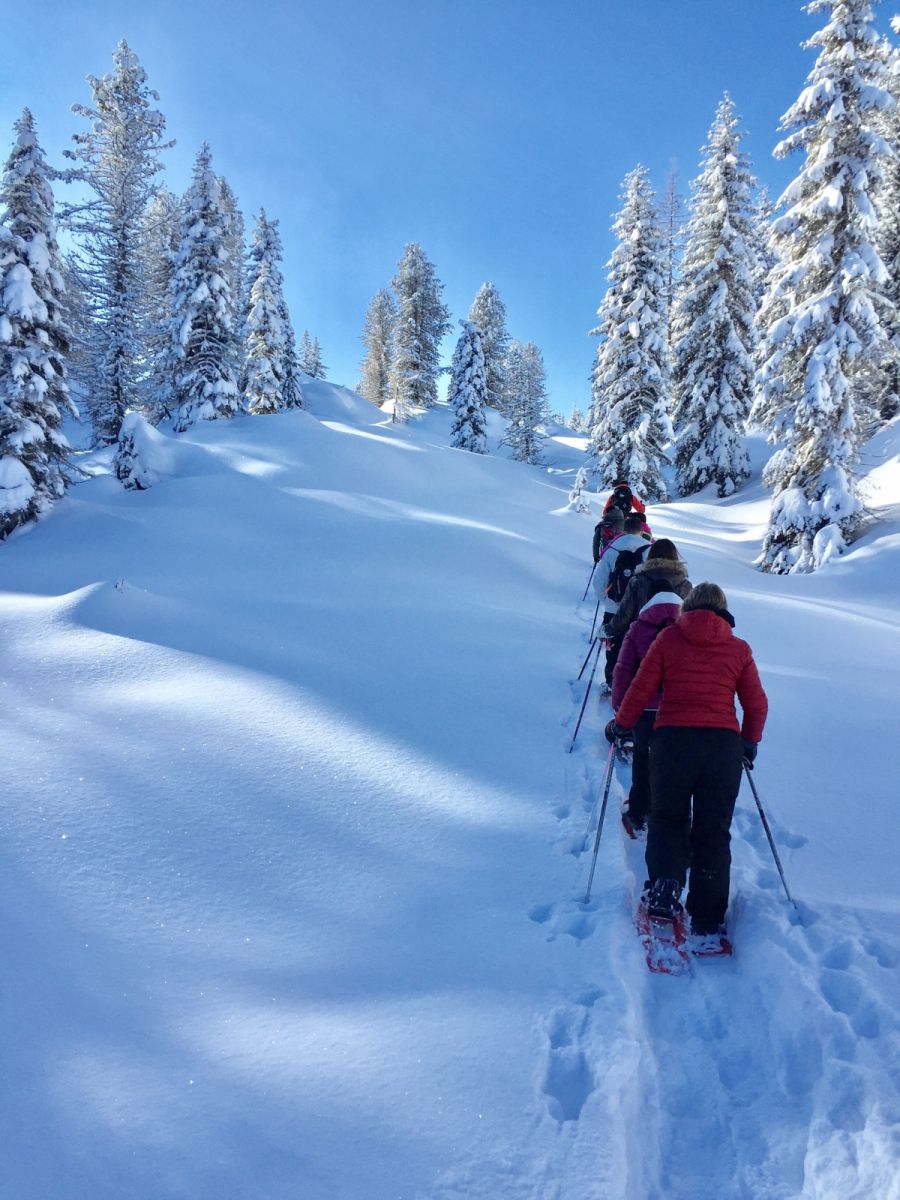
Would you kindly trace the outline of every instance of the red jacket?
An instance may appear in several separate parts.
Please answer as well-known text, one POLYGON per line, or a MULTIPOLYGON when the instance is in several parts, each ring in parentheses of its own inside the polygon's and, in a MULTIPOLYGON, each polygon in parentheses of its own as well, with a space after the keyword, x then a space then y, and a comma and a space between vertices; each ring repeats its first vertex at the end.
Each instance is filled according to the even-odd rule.
POLYGON ((735 636, 726 620, 711 611, 697 610, 683 613, 671 627, 662 631, 654 641, 627 691, 616 716, 617 723, 624 729, 631 729, 661 686, 664 694, 654 728, 669 726, 723 728, 739 732, 745 740, 757 742, 761 739, 767 713, 768 704, 749 645, 735 636), (743 723, 738 725, 734 704, 736 694, 743 710, 743 723))
MULTIPOLYGON (((638 500, 633 491, 631 494, 631 512, 639 512, 642 517, 647 510, 647 505, 643 503, 643 500, 638 500)), ((612 495, 604 505, 604 516, 612 507, 612 495)))

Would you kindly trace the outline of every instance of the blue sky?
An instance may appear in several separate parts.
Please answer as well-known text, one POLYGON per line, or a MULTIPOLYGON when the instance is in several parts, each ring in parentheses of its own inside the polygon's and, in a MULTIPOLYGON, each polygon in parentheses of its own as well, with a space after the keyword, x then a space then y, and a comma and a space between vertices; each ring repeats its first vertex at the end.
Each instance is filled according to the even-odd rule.
MULTIPOLYGON (((141 7, 109 0, 52 0, 7 12, 0 61, 0 130, 9 132, 23 105, 32 107, 45 148, 55 163, 83 121, 69 111, 72 103, 91 101, 85 75, 109 72, 114 44, 124 36, 147 70, 177 145, 167 156, 167 184, 181 192, 200 143, 210 141, 216 169, 227 176, 248 216, 262 206, 282 223, 287 294, 296 327, 319 336, 331 379, 352 385, 358 380, 363 317, 373 292, 389 283, 405 243, 418 240, 436 266, 454 322, 466 314, 479 285, 490 278, 506 303, 512 336, 537 342, 544 354, 553 407, 587 406, 594 342, 587 336, 605 287, 604 265, 612 246, 609 227, 623 177, 638 161, 647 164, 658 187, 674 167, 685 191, 722 90, 729 88, 749 134, 747 144, 758 176, 777 193, 797 168, 772 159, 779 117, 797 96, 814 57, 799 46, 821 23, 793 0, 535 0, 329 0, 289 3, 272 0, 150 0, 141 7)), ((878 14, 884 30, 893 7, 878 14)))

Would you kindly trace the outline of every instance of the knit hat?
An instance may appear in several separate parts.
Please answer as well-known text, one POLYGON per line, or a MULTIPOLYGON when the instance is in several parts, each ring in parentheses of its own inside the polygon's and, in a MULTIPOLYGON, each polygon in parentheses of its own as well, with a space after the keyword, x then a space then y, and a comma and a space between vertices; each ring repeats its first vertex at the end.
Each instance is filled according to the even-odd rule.
POLYGON ((619 507, 612 506, 606 512, 603 519, 603 525, 608 528, 613 527, 620 529, 624 529, 625 515, 619 507))

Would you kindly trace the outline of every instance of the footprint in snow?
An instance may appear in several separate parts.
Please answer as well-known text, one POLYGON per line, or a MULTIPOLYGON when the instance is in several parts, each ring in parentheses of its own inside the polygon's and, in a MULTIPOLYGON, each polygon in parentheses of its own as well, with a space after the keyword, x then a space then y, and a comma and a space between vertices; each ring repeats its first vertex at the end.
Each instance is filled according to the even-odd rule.
POLYGON ((543 924, 547 922, 552 914, 553 910, 553 906, 549 904, 545 905, 538 905, 531 908, 527 914, 530 920, 539 924, 543 924))
POLYGON ((877 962, 882 968, 893 969, 900 965, 900 951, 883 940, 867 936, 862 943, 865 952, 877 962))
POLYGON ((589 1005, 579 1005, 557 1009, 549 1018, 547 1032, 547 1053, 541 1085, 548 1113, 560 1124, 578 1120, 586 1102, 595 1088, 595 1079, 588 1059, 582 1047, 582 1039, 589 1020, 589 1005))
POLYGON ((838 971, 826 969, 823 973, 820 983, 822 993, 832 1010, 847 1017, 853 1031, 858 1037, 870 1039, 878 1037, 881 1031, 881 1024, 876 1005, 872 998, 866 995, 858 981, 845 971, 838 971))

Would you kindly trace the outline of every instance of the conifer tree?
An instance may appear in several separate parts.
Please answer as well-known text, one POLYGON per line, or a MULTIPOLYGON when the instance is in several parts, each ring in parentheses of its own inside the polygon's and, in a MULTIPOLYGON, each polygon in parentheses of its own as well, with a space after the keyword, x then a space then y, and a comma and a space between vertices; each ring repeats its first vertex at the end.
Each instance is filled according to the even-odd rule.
MULTIPOLYGON (((895 154, 883 167, 883 178, 877 196, 877 208, 879 223, 877 246, 887 273, 884 294, 886 303, 882 313, 886 337, 886 344, 883 356, 869 380, 872 403, 881 421, 891 420, 900 410, 900 154, 895 154)), ((900 146, 900 48, 893 46, 889 56, 889 85, 894 104, 881 112, 881 128, 886 140, 897 150, 900 146)), ((894 31, 900 34, 900 17, 895 16, 891 22, 894 31)))
POLYGON ((594 333, 601 338, 593 375, 592 433, 588 453, 588 471, 600 486, 612 486, 616 481, 627 478, 636 493, 654 501, 668 495, 661 468, 665 460, 664 445, 671 432, 668 411, 669 376, 666 344, 665 281, 662 238, 646 168, 638 166, 624 179, 623 205, 612 226, 618 242, 607 265, 609 285, 598 313, 601 322, 594 333))
POLYGON ((66 462, 70 447, 61 431, 62 414, 77 415, 68 391, 66 363, 71 338, 66 324, 65 291, 58 250, 50 172, 38 140, 31 112, 26 109, 15 125, 15 143, 5 165, 0 192, 0 330, 0 539, 46 510, 63 493, 67 480, 66 462))
POLYGON ((283 321, 285 310, 280 262, 282 253, 278 222, 267 219, 264 209, 259 211, 253 235, 250 256, 254 272, 249 297, 249 307, 246 320, 246 355, 242 387, 249 411, 254 414, 274 413, 282 406, 284 392, 286 339, 283 321))
POLYGON ((391 394, 394 404, 393 421, 405 421, 414 407, 427 408, 436 404, 440 345, 441 340, 450 329, 449 311, 442 301, 443 285, 438 281, 434 267, 419 244, 407 244, 392 284, 397 301, 398 311, 391 382, 391 394))
POLYGON ((547 394, 545 368, 540 350, 533 341, 525 345, 515 339, 511 344, 507 356, 507 387, 509 424, 501 443, 510 446, 514 460, 536 465, 541 461, 541 451, 545 438, 538 428, 547 417, 547 394))
POLYGON ((590 507, 588 502, 583 495, 583 491, 587 488, 588 484, 586 468, 583 466, 578 470, 573 488, 569 494, 569 509, 581 513, 590 513, 590 507))
POLYGON ((139 403, 140 378, 147 359, 143 320, 145 293, 141 247, 146 209, 151 198, 162 152, 172 144, 163 142, 165 118, 150 105, 160 97, 148 87, 146 74, 134 52, 121 40, 114 53, 114 71, 101 78, 88 76, 94 104, 73 106, 73 111, 89 120, 89 130, 72 136, 76 147, 65 154, 82 165, 65 172, 65 179, 86 183, 92 194, 86 202, 65 206, 64 217, 79 241, 79 272, 88 288, 93 325, 89 379, 85 380, 96 437, 103 443, 115 442, 125 412, 139 403))
POLYGON ((282 395, 283 406, 288 409, 303 408, 303 400, 302 386, 300 378, 301 368, 297 350, 295 333, 286 300, 283 305, 282 320, 285 339, 284 348, 284 379, 282 395))
POLYGON ((756 277, 754 180, 741 144, 743 135, 729 94, 720 103, 702 155, 701 172, 692 186, 692 213, 686 229, 685 250, 674 325, 674 422, 677 435, 676 462, 679 490, 687 496, 714 482, 720 497, 731 495, 750 474, 749 459, 743 443, 744 426, 752 403, 756 338, 756 277))
POLYGON ((469 313, 469 320, 477 324, 482 333, 487 389, 486 404, 501 413, 507 414, 508 399, 505 375, 505 363, 511 338, 506 327, 506 309, 494 284, 486 281, 477 292, 469 313))
MULTIPOLYGON (((235 194, 227 180, 221 176, 219 180, 222 211, 225 217, 224 230, 225 262, 230 295, 235 316, 228 340, 228 356, 230 368, 235 379, 241 379, 246 353, 246 329, 245 324, 250 305, 249 290, 256 276, 255 269, 248 270, 246 264, 248 253, 245 243, 245 222, 235 194)), ((251 252, 249 256, 255 267, 251 252)))
POLYGON ((586 415, 578 406, 573 408, 570 420, 566 422, 573 431, 577 433, 589 433, 589 428, 586 415))
POLYGON ((674 339, 673 325, 675 314, 676 296, 683 245, 684 203, 678 188, 678 174, 673 170, 668 173, 665 188, 660 201, 660 224, 662 239, 663 292, 666 320, 667 345, 671 351, 674 339))
POLYGON ((180 225, 181 201, 164 186, 159 188, 149 203, 144 217, 141 250, 144 287, 144 306, 145 370, 142 382, 143 408, 154 425, 172 414, 175 365, 171 332, 171 296, 180 225))
POLYGON ((486 436, 485 409, 487 385, 481 333, 477 325, 470 321, 459 321, 463 331, 458 340, 453 356, 447 402, 454 411, 454 420, 451 430, 451 446, 481 454, 487 453, 486 436))
POLYGON ((230 336, 235 317, 233 298, 230 291, 226 241, 228 220, 222 206, 220 181, 211 168, 210 148, 205 144, 196 158, 191 185, 184 198, 180 238, 172 289, 172 331, 176 365, 174 400, 178 407, 174 428, 182 432, 198 421, 232 417, 239 411, 239 395, 229 356, 230 336))
POLYGON ((394 337, 397 318, 397 307, 392 293, 387 289, 380 289, 373 298, 367 311, 362 339, 366 352, 361 368, 362 377, 358 389, 361 395, 371 403, 381 408, 389 397, 394 337))
POLYGON ((326 379, 327 368, 322 359, 320 344, 317 337, 310 337, 308 331, 304 330, 301 339, 299 354, 300 369, 307 375, 314 379, 326 379))
POLYGON ((806 161, 778 204, 785 210, 773 225, 780 262, 765 302, 766 337, 758 379, 762 397, 753 411, 786 443, 770 460, 763 478, 776 491, 760 561, 763 569, 778 573, 811 571, 842 550, 856 534, 861 508, 853 475, 860 438, 872 422, 861 369, 867 358, 880 359, 887 339, 881 315, 887 274, 876 249, 877 221, 871 197, 882 176, 882 161, 892 153, 877 129, 880 111, 890 106, 885 48, 872 27, 874 16, 870 0, 812 0, 807 11, 827 14, 826 25, 805 44, 819 53, 801 96, 782 118, 781 128, 791 131, 776 148, 778 158, 802 150, 806 161))

